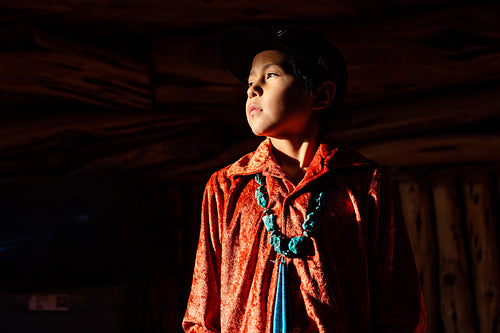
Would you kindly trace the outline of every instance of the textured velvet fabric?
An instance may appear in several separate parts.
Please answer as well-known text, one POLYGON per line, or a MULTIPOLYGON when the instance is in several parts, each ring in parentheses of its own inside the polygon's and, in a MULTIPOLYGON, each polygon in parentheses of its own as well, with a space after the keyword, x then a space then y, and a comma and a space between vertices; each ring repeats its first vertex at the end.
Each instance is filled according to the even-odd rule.
POLYGON ((310 197, 323 188, 322 184, 327 183, 327 204, 321 215, 321 226, 306 243, 306 256, 288 259, 288 277, 292 315, 291 332, 423 332, 425 327, 425 314, 422 296, 413 256, 406 229, 390 180, 376 165, 351 149, 324 142, 320 145, 302 181, 296 187, 289 181, 274 158, 270 141, 266 139, 256 151, 212 175, 206 187, 203 201, 201 227, 191 292, 183 323, 185 332, 270 332, 279 264, 269 242, 270 237, 261 220, 264 209, 257 204, 254 193, 258 185, 254 179, 255 174, 261 172, 266 177, 270 206, 277 215, 278 226, 287 237, 302 236, 302 224, 310 208, 310 197))

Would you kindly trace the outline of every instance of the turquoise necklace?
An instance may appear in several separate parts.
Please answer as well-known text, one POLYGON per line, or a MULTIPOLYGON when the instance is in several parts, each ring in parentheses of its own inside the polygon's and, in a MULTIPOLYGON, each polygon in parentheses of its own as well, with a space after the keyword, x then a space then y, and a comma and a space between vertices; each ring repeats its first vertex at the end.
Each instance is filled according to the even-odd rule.
POLYGON ((268 208, 269 197, 265 182, 265 178, 260 173, 255 175, 255 180, 260 186, 256 189, 255 194, 258 205, 264 208, 264 214, 262 220, 267 230, 271 234, 270 243, 276 252, 285 257, 296 257, 302 255, 304 250, 304 242, 306 238, 310 236, 313 231, 318 229, 320 225, 320 214, 324 208, 326 200, 326 196, 324 191, 321 191, 313 200, 313 210, 309 213, 308 213, 305 221, 302 225, 303 231, 303 236, 288 238, 279 231, 276 222, 277 218, 272 209, 268 208))
POLYGON ((289 331, 290 325, 290 318, 288 309, 289 297, 287 290, 286 273, 286 263, 283 257, 296 257, 302 255, 304 251, 304 244, 305 238, 309 237, 313 231, 318 229, 320 224, 319 217, 321 212, 324 208, 326 200, 325 192, 321 191, 313 200, 313 210, 307 216, 305 221, 302 225, 303 231, 303 236, 288 238, 279 231, 276 222, 277 218, 272 209, 268 208, 269 197, 265 182, 265 177, 260 173, 255 175, 255 180, 259 185, 255 192, 258 205, 264 208, 264 214, 262 220, 267 230, 271 236, 270 243, 274 249, 281 257, 279 263, 278 280, 276 290, 272 328, 272 333, 284 333, 289 331))

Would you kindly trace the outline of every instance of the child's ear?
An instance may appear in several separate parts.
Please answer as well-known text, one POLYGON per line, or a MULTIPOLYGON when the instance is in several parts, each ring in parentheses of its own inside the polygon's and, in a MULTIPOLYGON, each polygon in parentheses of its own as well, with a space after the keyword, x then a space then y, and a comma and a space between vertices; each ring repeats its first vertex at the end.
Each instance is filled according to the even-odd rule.
POLYGON ((315 97, 313 107, 316 110, 320 110, 325 108, 329 106, 332 102, 335 96, 336 92, 336 84, 332 81, 324 81, 318 88, 315 93, 315 97))

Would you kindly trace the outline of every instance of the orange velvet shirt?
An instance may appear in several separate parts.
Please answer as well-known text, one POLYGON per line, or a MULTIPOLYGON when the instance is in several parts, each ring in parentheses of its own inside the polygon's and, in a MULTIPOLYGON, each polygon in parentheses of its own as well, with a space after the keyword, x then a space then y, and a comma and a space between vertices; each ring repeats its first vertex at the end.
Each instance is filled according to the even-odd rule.
POLYGON ((351 149, 326 143, 320 145, 302 181, 296 187, 289 181, 273 156, 270 140, 266 139, 255 152, 248 154, 235 163, 213 174, 206 187, 203 201, 201 227, 191 291, 183 323, 185 332, 270 332, 278 269, 276 253, 269 243, 270 237, 262 222, 263 208, 257 204, 254 194, 258 185, 254 179, 256 172, 265 175, 269 199, 269 207, 274 210, 281 232, 288 237, 302 236, 302 224, 310 208, 311 197, 326 186, 328 201, 321 215, 321 226, 308 241, 305 256, 287 259, 292 321, 292 332, 423 332, 425 327, 425 314, 422 295, 409 239, 390 180, 376 165, 351 149))

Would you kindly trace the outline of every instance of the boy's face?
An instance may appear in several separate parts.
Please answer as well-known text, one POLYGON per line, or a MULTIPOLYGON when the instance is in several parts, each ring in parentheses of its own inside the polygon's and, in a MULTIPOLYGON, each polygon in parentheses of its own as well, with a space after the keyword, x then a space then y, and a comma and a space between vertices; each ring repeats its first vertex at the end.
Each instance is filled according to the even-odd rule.
POLYGON ((249 85, 247 92, 246 112, 247 120, 252 130, 255 135, 283 139, 301 138, 309 133, 318 122, 314 116, 313 104, 314 100, 313 94, 306 92, 303 82, 291 73, 282 53, 275 50, 270 50, 259 53, 254 57, 248 81, 249 85))

